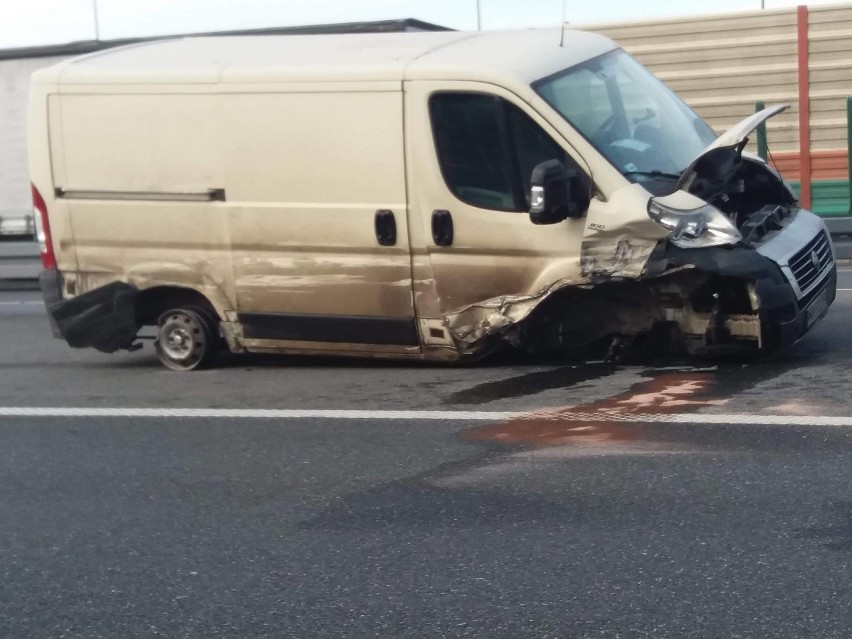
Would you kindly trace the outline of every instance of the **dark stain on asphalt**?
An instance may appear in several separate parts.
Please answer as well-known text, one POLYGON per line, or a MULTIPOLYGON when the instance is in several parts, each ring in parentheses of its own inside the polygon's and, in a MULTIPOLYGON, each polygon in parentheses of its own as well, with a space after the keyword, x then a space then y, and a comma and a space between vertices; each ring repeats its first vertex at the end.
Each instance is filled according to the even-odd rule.
POLYGON ((457 405, 462 404, 469 405, 482 404, 499 399, 522 397, 553 389, 575 387, 586 382, 595 381, 619 371, 618 365, 602 363, 562 367, 545 371, 534 372, 480 384, 453 394, 445 400, 446 404, 457 405))
POLYGON ((720 367, 714 370, 645 370, 642 375, 649 378, 635 384, 627 391, 608 398, 574 406, 539 410, 512 419, 506 422, 473 429, 463 434, 463 439, 470 441, 496 442, 511 445, 523 444, 538 447, 572 444, 579 445, 593 445, 612 444, 645 438, 657 430, 644 427, 642 421, 645 415, 665 415, 677 413, 693 413, 703 408, 729 404, 735 395, 786 372, 788 365, 758 364, 720 367))
POLYGON ((629 421, 632 416, 652 414, 657 415, 696 410, 722 401, 710 391, 713 378, 712 374, 667 372, 634 385, 628 391, 606 399, 571 407, 541 410, 498 424, 476 429, 465 434, 465 439, 476 441, 497 441, 510 444, 526 443, 535 446, 549 446, 565 444, 598 444, 633 440, 639 436, 639 429, 629 421))
POLYGON ((831 505, 831 510, 837 511, 837 518, 843 521, 830 525, 809 527, 798 531, 797 537, 803 539, 823 541, 826 549, 838 551, 852 551, 852 504, 845 502, 831 505))

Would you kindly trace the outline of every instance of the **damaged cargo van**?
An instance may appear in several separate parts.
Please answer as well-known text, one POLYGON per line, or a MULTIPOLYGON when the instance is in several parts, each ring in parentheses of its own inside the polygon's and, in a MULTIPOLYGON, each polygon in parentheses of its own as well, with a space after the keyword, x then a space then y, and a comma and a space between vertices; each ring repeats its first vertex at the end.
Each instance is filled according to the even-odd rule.
POLYGON ((155 327, 157 356, 171 369, 190 370, 209 363, 216 351, 330 354, 452 360, 480 355, 507 341, 526 349, 570 349, 617 340, 627 343, 661 331, 690 353, 737 347, 762 352, 794 343, 821 319, 836 295, 834 250, 822 220, 803 208, 775 170, 744 150, 751 130, 786 106, 768 108, 718 136, 682 101, 609 39, 585 32, 529 31, 191 38, 134 45, 77 58, 35 73, 32 80, 29 127, 31 174, 44 266, 41 284, 55 334, 72 345, 109 352, 137 347, 140 328, 155 327))

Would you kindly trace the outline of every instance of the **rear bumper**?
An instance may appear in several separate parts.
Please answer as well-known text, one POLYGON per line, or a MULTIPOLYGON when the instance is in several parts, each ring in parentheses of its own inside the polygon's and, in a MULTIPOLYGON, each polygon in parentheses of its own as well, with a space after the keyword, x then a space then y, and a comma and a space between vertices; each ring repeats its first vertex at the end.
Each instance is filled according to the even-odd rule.
POLYGON ((49 322, 53 336, 60 339, 63 337, 59 327, 53 314, 50 309, 62 300, 62 276, 60 271, 56 270, 42 270, 39 275, 39 284, 48 314, 49 322))
POLYGON ((122 282, 116 282, 75 297, 67 299, 62 299, 62 276, 60 271, 43 271, 39 279, 54 337, 63 339, 72 347, 78 348, 91 347, 103 352, 110 353, 131 347, 139 328, 136 320, 135 303, 138 289, 122 282))

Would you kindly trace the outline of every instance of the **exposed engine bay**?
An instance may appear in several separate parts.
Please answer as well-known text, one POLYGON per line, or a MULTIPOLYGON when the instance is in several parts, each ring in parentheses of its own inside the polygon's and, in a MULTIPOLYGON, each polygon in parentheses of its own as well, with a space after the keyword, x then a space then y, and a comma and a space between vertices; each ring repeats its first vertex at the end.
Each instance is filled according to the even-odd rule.
POLYGON ((742 244, 748 246, 759 244, 770 233, 781 229, 798 208, 797 198, 777 172, 758 158, 742 154, 742 148, 748 140, 744 140, 738 149, 723 148, 715 149, 702 156, 693 169, 694 174, 684 186, 688 192, 700 198, 726 214, 742 235, 742 244))

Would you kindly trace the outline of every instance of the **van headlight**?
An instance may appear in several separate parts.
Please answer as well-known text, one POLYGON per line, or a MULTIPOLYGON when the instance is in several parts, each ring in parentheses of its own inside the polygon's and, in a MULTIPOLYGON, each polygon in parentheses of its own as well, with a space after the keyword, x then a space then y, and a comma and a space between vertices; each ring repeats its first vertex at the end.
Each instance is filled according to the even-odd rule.
POLYGON ((674 245, 683 248, 701 248, 738 243, 742 238, 741 233, 724 213, 711 205, 705 203, 697 208, 686 210, 669 207, 652 198, 648 206, 648 213, 653 221, 671 232, 668 238, 674 245))

